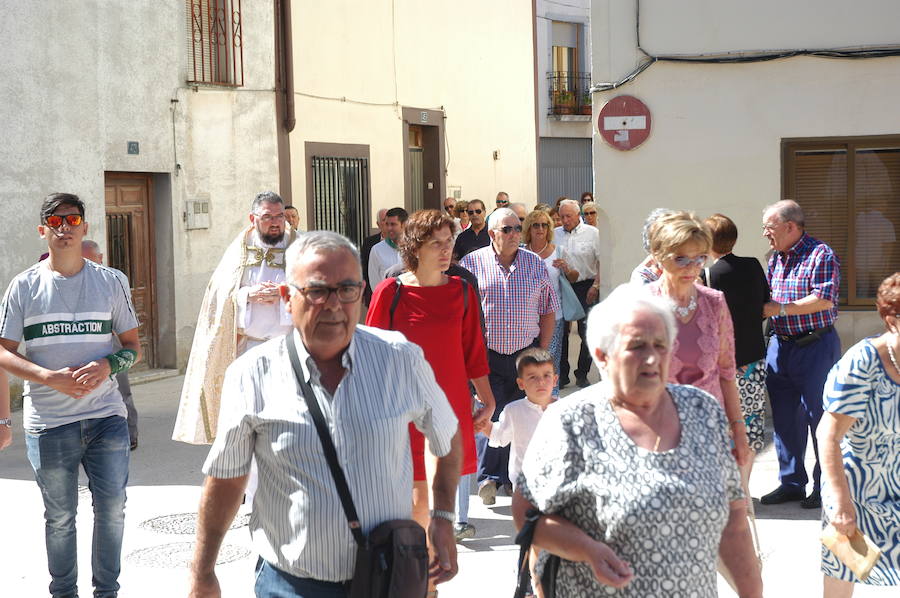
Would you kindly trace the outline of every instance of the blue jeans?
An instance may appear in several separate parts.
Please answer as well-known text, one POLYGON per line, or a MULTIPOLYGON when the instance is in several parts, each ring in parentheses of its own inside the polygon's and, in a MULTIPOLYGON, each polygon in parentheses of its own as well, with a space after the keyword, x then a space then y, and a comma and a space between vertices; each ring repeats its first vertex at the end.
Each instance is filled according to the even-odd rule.
POLYGON ((87 475, 93 502, 94 522, 92 548, 92 577, 95 598, 115 598, 120 587, 118 581, 124 525, 124 509, 129 460, 129 436, 126 419, 118 415, 104 418, 85 420, 41 431, 26 431, 26 451, 42 494, 45 510, 45 538, 49 570, 52 579, 48 590, 54 598, 77 597, 76 515, 78 499, 78 469, 80 464, 87 475))
POLYGON ((257 561, 256 570, 255 594, 257 598, 346 598, 348 594, 348 584, 322 581, 313 579, 296 577, 278 569, 261 558, 257 561))

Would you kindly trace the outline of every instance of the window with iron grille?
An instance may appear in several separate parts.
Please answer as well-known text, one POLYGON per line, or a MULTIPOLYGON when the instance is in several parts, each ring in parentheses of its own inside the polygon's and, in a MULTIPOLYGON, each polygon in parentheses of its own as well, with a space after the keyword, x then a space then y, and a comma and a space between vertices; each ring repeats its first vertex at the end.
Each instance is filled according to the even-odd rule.
POLYGON ((368 158, 312 156, 313 223, 316 229, 335 231, 349 238, 359 247, 369 233, 369 219, 370 207, 368 158))
POLYGON ((188 82, 228 86, 243 86, 243 36, 240 0, 186 0, 188 43, 188 82))
POLYGON ((840 259, 841 268, 840 304, 850 306, 872 305, 880 282, 895 271, 900 257, 900 136, 887 136, 788 140, 783 141, 783 198, 796 200, 803 207, 808 234, 830 245, 840 259))

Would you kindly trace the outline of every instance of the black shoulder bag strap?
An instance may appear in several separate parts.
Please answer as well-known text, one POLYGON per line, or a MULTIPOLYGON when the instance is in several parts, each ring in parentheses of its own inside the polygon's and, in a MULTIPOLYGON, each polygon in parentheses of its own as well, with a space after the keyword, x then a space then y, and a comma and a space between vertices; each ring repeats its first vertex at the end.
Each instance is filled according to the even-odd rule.
POLYGON ((393 330, 394 314, 400 299, 401 291, 403 287, 403 284, 400 279, 399 275, 395 278, 396 286, 395 294, 392 300, 391 304, 389 308, 389 330, 393 330))
POLYGON ((312 389, 304 377, 294 339, 294 332, 290 331, 286 336, 287 348, 294 373, 306 401, 320 440, 326 460, 338 491, 342 506, 352 534, 359 547, 365 549, 367 545, 366 539, 362 533, 361 526, 344 473, 339 463, 335 447, 320 407, 312 389))

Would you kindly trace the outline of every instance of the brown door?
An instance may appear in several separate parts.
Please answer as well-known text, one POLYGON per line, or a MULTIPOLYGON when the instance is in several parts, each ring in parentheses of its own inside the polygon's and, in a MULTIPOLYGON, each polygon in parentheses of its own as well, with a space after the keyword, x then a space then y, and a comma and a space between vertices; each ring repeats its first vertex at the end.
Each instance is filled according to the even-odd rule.
POLYGON ((156 299, 154 286, 155 276, 155 254, 153 248, 153 215, 151 201, 151 181, 148 175, 133 173, 105 173, 105 197, 107 240, 106 264, 125 273, 131 284, 132 299, 139 322, 139 335, 143 358, 138 368, 151 368, 156 366, 156 299))

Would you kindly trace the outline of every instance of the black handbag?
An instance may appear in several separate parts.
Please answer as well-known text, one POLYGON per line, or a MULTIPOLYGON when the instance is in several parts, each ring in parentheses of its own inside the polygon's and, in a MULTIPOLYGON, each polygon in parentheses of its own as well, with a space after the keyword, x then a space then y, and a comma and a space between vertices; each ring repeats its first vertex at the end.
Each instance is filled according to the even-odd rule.
POLYGON ((375 527, 367 536, 362 533, 361 526, 344 473, 338 461, 336 450, 320 407, 313 391, 304 378, 295 344, 293 331, 285 336, 292 367, 307 404, 314 423, 352 534, 358 547, 354 573, 350 586, 350 598, 422 598, 426 596, 428 585, 428 554, 425 530, 415 521, 402 519, 386 521, 375 527))
MULTIPOLYGON (((528 592, 530 585, 529 553, 533 543, 533 537, 538 521, 543 514, 538 509, 529 509, 526 515, 525 523, 514 540, 520 547, 518 564, 519 570, 514 598, 523 598, 528 592)), ((556 598, 556 583, 558 571, 561 560, 559 556, 551 554, 545 564, 540 580, 544 598, 556 598)))

